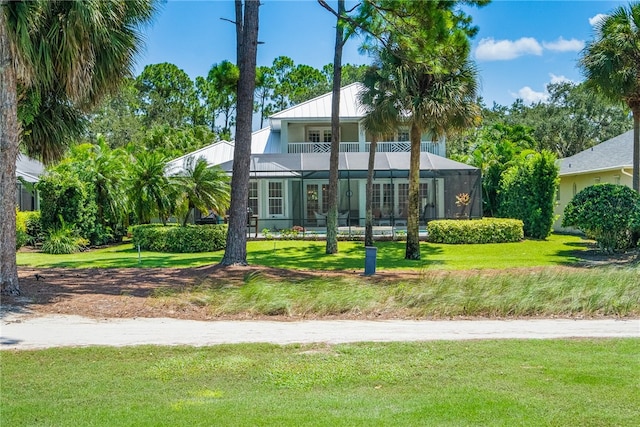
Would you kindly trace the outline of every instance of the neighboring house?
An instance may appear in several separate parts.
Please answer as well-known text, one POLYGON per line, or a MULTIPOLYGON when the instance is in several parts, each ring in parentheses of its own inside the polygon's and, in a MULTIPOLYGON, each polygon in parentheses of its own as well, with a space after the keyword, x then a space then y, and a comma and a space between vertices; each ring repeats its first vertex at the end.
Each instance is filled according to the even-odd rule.
MULTIPOLYGON (((275 114, 269 118, 270 126, 253 133, 249 206, 253 214, 258 216, 259 227, 281 229, 297 225, 307 227, 326 227, 326 215, 328 208, 329 159, 331 140, 331 92, 275 114)), ((481 217, 481 178, 479 169, 445 158, 445 140, 432 138, 425 133, 421 147, 420 202, 421 221, 439 218, 481 217), (467 193, 472 197, 469 206, 456 206, 456 195, 467 193)), ((357 98, 361 85, 357 83, 342 88, 340 111, 341 135, 339 171, 339 226, 364 226, 367 167, 370 136, 363 126, 364 111, 359 106, 357 98)), ((373 193, 373 213, 376 225, 406 226, 408 199, 408 180, 410 149, 409 128, 390 129, 388 135, 378 145, 376 156, 373 193)), ((231 174, 233 162, 233 143, 221 141, 170 162, 170 171, 177 171, 182 167, 185 157, 204 156, 210 164, 220 166, 231 174)))
POLYGON ((30 158, 25 155, 19 153, 16 165, 16 175, 18 179, 17 186, 17 196, 16 203, 21 211, 33 211, 39 209, 39 200, 37 194, 32 185, 38 182, 39 178, 44 172, 44 165, 38 161, 30 158), (26 186, 22 181, 27 182, 26 186))
POLYGON ((600 183, 607 183, 623 185, 632 187, 633 130, 629 131, 576 154, 570 157, 559 160, 560 170, 560 181, 555 212, 558 218, 554 225, 554 231, 575 231, 572 229, 561 228, 562 217, 565 207, 578 192, 589 186, 600 183))

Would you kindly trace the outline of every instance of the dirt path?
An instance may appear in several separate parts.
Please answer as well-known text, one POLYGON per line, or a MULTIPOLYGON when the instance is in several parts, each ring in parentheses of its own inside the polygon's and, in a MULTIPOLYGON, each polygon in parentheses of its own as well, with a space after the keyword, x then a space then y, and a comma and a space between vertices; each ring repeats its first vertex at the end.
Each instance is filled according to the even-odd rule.
POLYGON ((279 322, 275 321, 199 321, 163 318, 113 319, 91 319, 79 316, 51 315, 36 317, 12 313, 4 316, 1 330, 0 349, 7 350, 78 346, 126 346, 147 344, 200 346, 231 343, 264 342, 280 344, 326 342, 337 343, 372 341, 384 342, 397 341, 462 340, 485 339, 541 339, 564 338, 640 337, 640 320, 615 320, 611 319, 589 320, 551 319, 521 320, 475 320, 429 321, 393 320, 377 321, 349 320, 279 322))

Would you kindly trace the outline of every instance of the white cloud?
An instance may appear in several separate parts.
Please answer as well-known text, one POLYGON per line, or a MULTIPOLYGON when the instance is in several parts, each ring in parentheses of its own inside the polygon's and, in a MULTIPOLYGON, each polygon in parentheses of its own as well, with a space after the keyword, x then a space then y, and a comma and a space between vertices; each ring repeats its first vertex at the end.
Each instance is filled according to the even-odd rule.
POLYGON ((598 14, 590 18, 589 19, 589 23, 590 25, 595 27, 595 26, 608 16, 609 15, 603 14, 598 14))
POLYGON ((475 57, 479 60, 508 60, 529 54, 538 56, 542 54, 543 49, 536 39, 528 37, 524 37, 515 41, 507 40, 499 40, 497 41, 492 38, 487 38, 480 40, 479 44, 476 50, 475 57))
POLYGON ((573 81, 569 79, 564 76, 557 76, 552 73, 549 74, 550 78, 550 83, 554 84, 567 82, 568 83, 574 83, 573 81))
MULTIPOLYGON (((525 104, 532 104, 540 102, 548 102, 549 94, 546 90, 542 92, 538 92, 534 90, 529 86, 525 86, 516 93, 512 92, 510 93, 512 97, 518 99, 518 98, 523 100, 525 104)), ((576 83, 564 76, 560 75, 560 76, 550 73, 550 79, 549 83, 545 84, 545 89, 548 84, 554 84, 567 82, 570 83, 576 83)))
POLYGON ((573 39, 569 40, 565 40, 563 37, 559 37, 556 41, 550 42, 543 42, 543 47, 548 50, 560 52, 577 52, 583 49, 586 43, 582 40, 573 39))
POLYGON ((537 92, 528 86, 522 88, 516 93, 510 93, 515 98, 519 98, 523 100, 525 104, 531 104, 539 102, 545 102, 548 98, 548 93, 544 92, 537 92))

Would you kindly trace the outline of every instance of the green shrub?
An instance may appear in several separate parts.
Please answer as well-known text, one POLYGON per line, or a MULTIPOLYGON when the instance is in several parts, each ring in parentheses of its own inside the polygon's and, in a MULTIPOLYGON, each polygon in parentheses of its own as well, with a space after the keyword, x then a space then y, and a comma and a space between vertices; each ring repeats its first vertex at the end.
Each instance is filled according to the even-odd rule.
POLYGON ((26 232, 28 236, 28 244, 34 246, 38 243, 41 243, 44 239, 44 234, 42 228, 41 218, 40 211, 29 211, 20 213, 25 217, 26 228, 26 232))
POLYGON ((576 227, 595 239, 602 250, 606 252, 614 252, 623 251, 631 246, 631 238, 632 230, 636 225, 637 211, 640 198, 637 192, 625 186, 610 184, 598 184, 586 188, 575 195, 564 210, 564 216, 562 222, 562 227, 576 227))
POLYGON ((555 195, 559 181, 558 168, 555 154, 544 150, 540 153, 534 153, 527 156, 524 161, 510 168, 502 174, 500 186, 498 217, 522 219, 524 226, 524 235, 530 237, 538 239, 546 239, 552 231, 552 226, 555 219, 554 213, 555 195))
POLYGON ((458 244, 497 243, 516 242, 522 240, 524 236, 523 229, 523 223, 521 220, 498 218, 484 218, 479 220, 438 220, 430 221, 427 226, 428 240, 435 243, 458 244))
POLYGON ((62 222, 71 225, 81 237, 92 240, 96 221, 97 206, 91 195, 89 186, 74 175, 58 173, 44 175, 38 184, 38 188, 41 199, 41 218, 42 228, 46 233, 50 233, 59 228, 64 228, 62 222))
POLYGON ((631 216, 630 218, 629 225, 631 231, 635 233, 640 233, 640 197, 638 201, 636 204, 634 211, 631 216))
POLYGON ((16 250, 20 249, 23 246, 28 243, 28 238, 26 222, 26 217, 25 212, 21 212, 16 209, 16 250))
POLYGON ((50 254, 68 254, 75 253, 80 251, 89 244, 88 240, 78 236, 73 227, 64 223, 59 227, 52 230, 45 239, 42 246, 42 252, 50 254))
POLYGON ((213 225, 167 226, 152 224, 134 226, 131 228, 132 236, 132 242, 136 247, 139 245, 141 249, 160 252, 188 253, 195 252, 205 252, 216 251, 224 248, 226 244, 227 224, 213 225))

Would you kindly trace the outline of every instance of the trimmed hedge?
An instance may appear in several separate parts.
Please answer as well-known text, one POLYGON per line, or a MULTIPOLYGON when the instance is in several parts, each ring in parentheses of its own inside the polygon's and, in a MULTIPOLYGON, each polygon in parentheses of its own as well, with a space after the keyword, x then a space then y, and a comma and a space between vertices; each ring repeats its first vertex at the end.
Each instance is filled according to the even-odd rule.
POLYGON ((196 225, 178 226, 151 224, 145 225, 131 226, 132 242, 136 248, 139 245, 141 249, 159 252, 184 253, 209 252, 224 249, 226 244, 227 224, 215 225, 196 225))
POLYGON ((485 218, 477 220, 438 220, 430 221, 427 226, 428 240, 434 243, 460 244, 498 243, 517 242, 524 238, 523 225, 523 221, 514 219, 496 218, 485 218))

